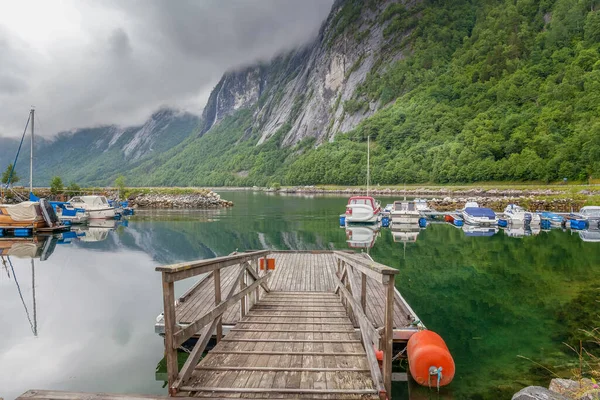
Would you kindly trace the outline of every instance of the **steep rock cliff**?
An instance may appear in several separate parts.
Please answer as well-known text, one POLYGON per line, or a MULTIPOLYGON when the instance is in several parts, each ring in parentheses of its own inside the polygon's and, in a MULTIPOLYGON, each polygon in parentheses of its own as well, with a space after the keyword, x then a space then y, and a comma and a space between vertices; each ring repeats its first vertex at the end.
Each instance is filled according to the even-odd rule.
POLYGON ((382 105, 378 102, 372 102, 365 108, 352 113, 344 111, 344 102, 352 98, 357 87, 377 63, 381 65, 385 62, 403 57, 404 48, 384 49, 388 41, 382 33, 391 21, 380 21, 379 17, 393 2, 408 8, 400 1, 386 1, 338 0, 314 41, 302 48, 278 57, 270 62, 226 72, 211 94, 204 111, 202 134, 226 117, 243 108, 251 108, 253 112, 253 129, 261 134, 259 144, 264 142, 288 122, 290 127, 283 140, 283 145, 292 145, 307 137, 314 137, 319 142, 331 140, 336 133, 349 131, 365 118, 371 115, 382 105))

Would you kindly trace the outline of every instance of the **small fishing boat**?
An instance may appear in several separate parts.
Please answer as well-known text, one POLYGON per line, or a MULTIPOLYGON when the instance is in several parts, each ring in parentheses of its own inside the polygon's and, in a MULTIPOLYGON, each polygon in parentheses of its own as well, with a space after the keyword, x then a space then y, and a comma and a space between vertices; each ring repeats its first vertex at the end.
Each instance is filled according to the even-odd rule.
POLYGON ((514 204, 510 204, 506 206, 504 211, 504 215, 507 220, 510 224, 524 225, 533 226, 540 226, 541 220, 540 216, 536 213, 528 212, 522 207, 518 205, 514 204))
POLYGON ((68 201, 73 207, 83 209, 89 214, 89 219, 112 219, 116 217, 115 208, 110 205, 106 197, 97 195, 91 195, 89 196, 75 196, 68 201))
POLYGON ((420 216, 421 218, 420 212, 416 208, 414 201, 396 201, 390 214, 391 218, 392 226, 402 224, 416 225, 418 227, 420 216))
POLYGON ((381 216, 381 208, 379 203, 371 196, 354 196, 349 199, 346 207, 345 218, 345 223, 374 223, 378 222, 381 216))
POLYGON ((600 206, 585 206, 580 209, 579 214, 582 217, 587 220, 587 224, 590 229, 600 228, 600 206))
POLYGON ((497 225, 497 221, 495 212, 488 208, 483 207, 479 207, 478 202, 467 202, 465 206, 461 211, 461 214, 466 224, 477 225, 497 225))
POLYGON ((14 205, 0 205, 0 229, 7 230, 12 230, 21 228, 51 232, 64 230, 69 228, 62 225, 52 207, 44 198, 37 202, 27 201, 14 205))
POLYGON ((552 212, 546 211, 545 211, 537 213, 539 214, 542 221, 549 221, 550 225, 553 227, 559 227, 563 226, 565 222, 565 218, 562 216, 558 214, 552 212))

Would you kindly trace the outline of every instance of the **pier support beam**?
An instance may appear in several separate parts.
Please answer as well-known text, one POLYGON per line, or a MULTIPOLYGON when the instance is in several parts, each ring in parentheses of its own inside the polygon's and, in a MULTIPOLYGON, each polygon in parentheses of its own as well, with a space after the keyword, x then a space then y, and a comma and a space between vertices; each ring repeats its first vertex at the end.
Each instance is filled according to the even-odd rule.
POLYGON ((175 307, 174 282, 169 282, 164 271, 162 280, 163 290, 164 316, 165 330, 165 356, 167 364, 168 378, 168 389, 170 394, 173 395, 172 391, 174 390, 173 386, 178 376, 178 370, 177 349, 174 345, 175 319, 175 307))

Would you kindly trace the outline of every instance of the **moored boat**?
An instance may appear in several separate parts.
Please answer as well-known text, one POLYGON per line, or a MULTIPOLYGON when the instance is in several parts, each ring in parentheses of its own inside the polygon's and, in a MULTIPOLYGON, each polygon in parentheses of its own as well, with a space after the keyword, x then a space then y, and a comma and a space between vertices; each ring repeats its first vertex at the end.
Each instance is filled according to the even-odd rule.
POLYGON ((473 225, 497 225, 497 221, 495 212, 488 208, 483 207, 479 207, 478 202, 467 202, 465 206, 461 211, 462 216, 465 223, 473 225))
POLYGON ((379 221, 381 212, 380 204, 371 196, 354 196, 349 199, 346 207, 345 218, 346 223, 375 223, 379 221))
POLYGON ((34 231, 40 230, 49 232, 69 229, 62 225, 52 207, 44 198, 37 202, 27 201, 12 205, 0 205, 0 229, 6 230, 27 229, 34 231))
POLYGON ((111 206, 105 196, 93 195, 88 196, 76 196, 67 201, 74 207, 84 209, 89 215, 89 219, 112 219, 116 217, 115 208, 111 206))
POLYGON ((394 205, 390 214, 391 217, 392 227, 395 225, 404 224, 416 225, 418 228, 419 220, 421 215, 415 206, 415 202, 411 201, 395 201, 394 205))
POLYGON ((546 211, 542 211, 544 212, 539 212, 539 213, 541 220, 545 220, 549 221, 550 225, 554 227, 559 227, 563 226, 565 222, 565 218, 562 216, 558 214, 552 212, 546 211))
POLYGON ((504 211, 504 215, 510 224, 524 225, 533 226, 540 226, 541 220, 540 216, 536 213, 528 212, 522 207, 518 205, 514 204, 508 204, 504 211))

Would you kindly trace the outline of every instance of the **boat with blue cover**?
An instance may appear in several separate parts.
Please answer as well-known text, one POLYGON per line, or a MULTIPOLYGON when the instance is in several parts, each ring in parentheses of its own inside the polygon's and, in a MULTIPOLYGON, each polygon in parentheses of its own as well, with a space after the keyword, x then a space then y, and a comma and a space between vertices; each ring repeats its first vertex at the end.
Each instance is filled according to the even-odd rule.
POLYGON ((475 225, 497 225, 497 220, 495 212, 489 208, 479 207, 478 202, 467 202, 465 206, 461 211, 461 214, 466 224, 475 225))
POLYGON ((558 214, 552 212, 546 211, 542 211, 544 212, 539 212, 540 217, 542 221, 549 221, 550 225, 553 227, 559 227, 563 226, 565 222, 565 218, 562 216, 558 214))

